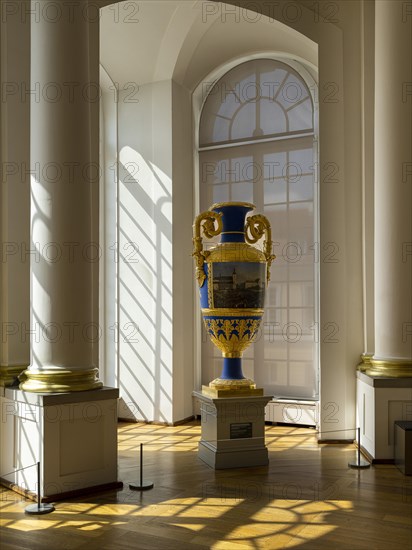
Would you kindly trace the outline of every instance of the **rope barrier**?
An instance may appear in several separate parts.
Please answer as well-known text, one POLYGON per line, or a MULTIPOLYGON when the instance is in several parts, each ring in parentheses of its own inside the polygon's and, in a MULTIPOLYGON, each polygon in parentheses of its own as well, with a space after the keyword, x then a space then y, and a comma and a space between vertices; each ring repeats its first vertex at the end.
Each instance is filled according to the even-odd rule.
MULTIPOLYGON (((342 429, 323 431, 313 431, 309 433, 303 433, 281 434, 274 436, 270 437, 265 435, 265 440, 269 439, 276 440, 279 438, 290 437, 295 437, 299 436, 306 437, 321 434, 344 432, 351 431, 356 432, 361 428, 351 428, 349 429, 342 429)), ((183 443, 178 441, 173 440, 171 441, 165 441, 163 438, 158 440, 150 442, 146 441, 143 443, 146 445, 155 445, 160 443, 164 444, 168 444, 183 443)), ((218 441, 233 441, 235 438, 220 438, 219 440, 215 439, 211 440, 202 439, 202 442, 211 443, 218 441)), ((253 439, 257 439, 261 440, 263 437, 249 437, 247 438, 243 438, 249 440, 253 439)), ((201 434, 194 436, 182 435, 182 437, 188 437, 192 438, 198 436, 196 437, 201 437, 201 434)), ((187 443, 190 441, 185 441, 184 443, 187 443)))
MULTIPOLYGON (((342 429, 319 431, 315 431, 311 433, 286 434, 282 434, 272 437, 272 441, 276 441, 280 438, 285 437, 292 437, 301 436, 306 437, 314 435, 330 433, 346 432, 351 431, 356 432, 357 436, 357 461, 347 463, 352 468, 366 468, 370 467, 370 463, 361 460, 360 455, 361 451, 360 428, 350 428, 348 429, 342 429)), ((140 446, 140 484, 129 484, 130 489, 144 490, 153 488, 154 485, 152 481, 143 482, 143 444, 141 441, 140 446)), ((182 444, 186 444, 195 443, 195 441, 189 441, 195 437, 186 435, 181 437, 191 438, 180 442, 175 440, 168 442, 163 439, 144 443, 148 445, 182 444)), ((255 440, 261 441, 263 438, 267 444, 268 442, 265 436, 259 437, 236 438, 229 439, 225 438, 210 440, 200 439, 200 443, 208 443, 212 444, 218 441, 221 442, 247 439, 248 441, 255 440)), ((195 439, 201 438, 201 435, 195 439)))
POLYGON ((17 469, 9 473, 1 475, 1 477, 5 477, 32 467, 37 466, 37 504, 28 505, 25 509, 25 513, 32 515, 40 515, 49 513, 55 510, 54 506, 50 504, 46 503, 41 503, 41 466, 40 461, 31 465, 17 469))
MULTIPOLYGON (((32 467, 37 466, 37 504, 30 505, 25 508, 25 513, 32 515, 46 514, 55 510, 53 505, 46 503, 41 503, 40 484, 41 479, 40 477, 41 473, 40 462, 15 470, 0 477, 4 477, 32 467)), ((353 431, 357 432, 357 441, 358 445, 357 462, 351 462, 347 464, 352 468, 369 468, 370 464, 360 459, 360 428, 352 428, 348 429, 343 429, 324 431, 315 431, 311 433, 297 434, 280 434, 270 439, 275 440, 284 437, 309 436, 317 434, 333 433, 342 432, 353 431)), ((133 490, 147 490, 154 487, 153 481, 144 481, 143 476, 143 444, 141 441, 140 446, 140 479, 139 483, 129 484, 129 488, 133 490)), ((171 444, 190 443, 190 441, 178 442, 176 440, 168 442, 163 439, 160 441, 145 442, 145 445, 171 444)), ((216 440, 209 440, 199 439, 203 443, 211 443, 229 441, 233 441, 236 439, 222 439, 216 440)), ((258 440, 262 441, 262 437, 250 437, 246 438, 239 438, 237 439, 258 440)), ((185 436, 192 438, 194 436, 185 436)))
POLYGON ((34 464, 24 467, 15 470, 9 473, 5 474, 0 474, 0 477, 5 477, 9 475, 11 475, 18 472, 32 467, 37 466, 37 463, 34 463, 34 464))

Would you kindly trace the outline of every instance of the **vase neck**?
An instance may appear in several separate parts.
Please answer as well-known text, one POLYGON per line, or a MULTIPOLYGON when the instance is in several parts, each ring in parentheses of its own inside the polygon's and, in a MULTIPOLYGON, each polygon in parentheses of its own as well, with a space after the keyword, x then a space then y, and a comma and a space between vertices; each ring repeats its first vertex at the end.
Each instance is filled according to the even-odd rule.
POLYGON ((245 220, 247 213, 253 209, 252 207, 233 204, 233 205, 228 204, 212 208, 214 211, 222 213, 222 222, 221 243, 226 243, 230 242, 237 243, 245 243, 245 220))

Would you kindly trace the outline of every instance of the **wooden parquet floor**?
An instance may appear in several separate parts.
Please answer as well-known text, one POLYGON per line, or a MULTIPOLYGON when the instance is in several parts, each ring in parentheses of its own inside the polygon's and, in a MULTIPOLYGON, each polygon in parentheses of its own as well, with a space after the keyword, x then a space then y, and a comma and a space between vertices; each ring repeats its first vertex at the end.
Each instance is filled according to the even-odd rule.
POLYGON ((374 466, 367 470, 348 469, 347 462, 355 459, 354 445, 319 445, 312 429, 267 425, 266 435, 271 463, 266 467, 214 471, 197 458, 197 445, 200 435, 200 423, 192 422, 178 427, 119 423, 119 477, 124 483, 123 490, 100 493, 56 503, 56 512, 42 516, 28 516, 23 513, 27 502, 20 496, 3 488, 1 494, 1 550, 66 550, 199 549, 231 550, 292 548, 297 549, 412 550, 412 478, 404 475, 394 466, 386 465, 374 466), (128 483, 138 480, 138 452, 141 441, 145 444, 145 478, 155 481, 154 489, 145 492, 130 491, 128 483))

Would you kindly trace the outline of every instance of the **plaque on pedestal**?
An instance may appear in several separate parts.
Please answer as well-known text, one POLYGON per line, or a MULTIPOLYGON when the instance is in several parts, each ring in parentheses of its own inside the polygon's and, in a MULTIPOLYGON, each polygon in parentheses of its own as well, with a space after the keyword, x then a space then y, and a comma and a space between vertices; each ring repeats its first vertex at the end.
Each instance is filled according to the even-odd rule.
POLYGON ((202 429, 201 440, 199 444, 199 458, 214 469, 236 468, 243 467, 264 466, 268 464, 268 451, 265 445, 265 406, 271 400, 273 396, 254 395, 244 396, 216 397, 200 392, 193 392, 193 395, 201 402, 201 415, 202 429))

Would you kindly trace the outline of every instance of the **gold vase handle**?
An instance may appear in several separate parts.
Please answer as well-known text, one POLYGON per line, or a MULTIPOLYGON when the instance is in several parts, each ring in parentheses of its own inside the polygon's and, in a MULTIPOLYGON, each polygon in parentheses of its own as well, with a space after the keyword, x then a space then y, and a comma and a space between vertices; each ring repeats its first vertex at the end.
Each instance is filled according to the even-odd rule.
POLYGON ((257 214, 246 218, 245 239, 249 244, 254 244, 264 236, 265 236, 265 240, 263 244, 263 252, 266 258, 267 266, 267 284, 270 280, 270 271, 271 265, 276 256, 272 252, 272 248, 271 227, 267 218, 261 214, 257 214))
POLYGON ((204 263, 210 252, 203 250, 202 231, 204 236, 209 239, 214 237, 220 234, 222 230, 222 212, 206 211, 196 216, 193 226, 193 251, 192 256, 194 257, 196 265, 196 278, 200 287, 202 287, 206 278, 206 274, 204 270, 204 263))

